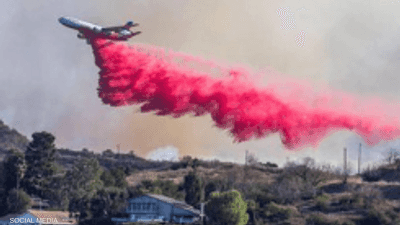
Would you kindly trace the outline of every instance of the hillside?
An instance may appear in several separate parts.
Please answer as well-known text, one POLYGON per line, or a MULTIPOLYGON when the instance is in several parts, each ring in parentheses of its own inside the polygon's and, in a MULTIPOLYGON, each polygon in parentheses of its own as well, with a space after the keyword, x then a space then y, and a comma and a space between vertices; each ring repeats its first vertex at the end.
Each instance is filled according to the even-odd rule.
MULTIPOLYGON (((67 149, 56 149, 56 162, 68 170, 82 158, 96 158, 104 170, 121 167, 125 172, 121 179, 127 181, 128 187, 121 190, 132 196, 144 192, 157 193, 181 200, 185 200, 185 192, 183 186, 184 179, 190 172, 194 172, 201 179, 206 201, 213 191, 227 191, 233 189, 239 190, 244 198, 249 204, 248 212, 250 216, 249 225, 262 224, 296 224, 300 225, 317 224, 327 225, 400 224, 400 161, 367 169, 360 176, 350 176, 344 184, 344 174, 333 171, 333 167, 317 165, 311 158, 305 158, 302 164, 291 162, 282 168, 278 168, 272 163, 259 163, 255 162, 246 166, 228 162, 208 161, 185 156, 179 162, 159 161, 150 161, 137 156, 132 153, 118 154, 108 150, 98 153, 84 149, 79 151, 67 149)), ((29 142, 27 138, 16 131, 11 129, 0 120, 0 153, 5 154, 8 149, 15 148, 24 151, 29 142)))
MULTIPOLYGON (((195 170, 197 175, 202 178, 206 190, 210 183, 217 181, 217 191, 221 191, 226 184, 230 184, 242 193, 245 200, 255 202, 255 208, 247 212, 254 216, 247 224, 291 224, 306 225, 316 224, 327 225, 400 224, 400 183, 383 181, 375 182, 367 182, 359 176, 349 176, 346 183, 343 183, 343 174, 335 174, 328 170, 324 170, 320 167, 314 166, 307 167, 300 164, 282 168, 269 168, 265 166, 245 166, 232 163, 225 163, 214 161, 208 162, 200 160, 195 170), (321 181, 320 183, 314 181, 321 181)), ((139 170, 126 178, 128 184, 133 188, 154 187, 158 184, 164 184, 160 181, 171 181, 176 185, 182 185, 185 176, 195 169, 188 166, 158 171, 139 170)), ((385 168, 390 168, 397 170, 392 164, 385 168)), ((167 195, 171 192, 167 191, 162 193, 167 195)), ((180 196, 173 192, 174 196, 180 196)), ((163 186, 159 187, 164 190, 163 186)))
POLYGON ((126 169, 137 170, 147 170, 164 169, 171 166, 173 164, 170 162, 154 162, 146 160, 140 157, 134 155, 121 153, 122 154, 116 154, 112 153, 107 154, 95 153, 93 151, 89 151, 85 150, 81 151, 66 149, 57 149, 56 156, 56 162, 63 166, 64 168, 69 169, 73 166, 76 161, 83 158, 96 158, 99 162, 102 167, 108 169, 115 167, 122 167, 126 169))
POLYGON ((0 122, 0 160, 4 158, 7 153, 8 150, 13 148, 23 152, 25 152, 26 148, 28 145, 29 141, 27 137, 21 134, 17 131, 15 129, 11 129, 6 125, 4 123, 1 119, 0 122))

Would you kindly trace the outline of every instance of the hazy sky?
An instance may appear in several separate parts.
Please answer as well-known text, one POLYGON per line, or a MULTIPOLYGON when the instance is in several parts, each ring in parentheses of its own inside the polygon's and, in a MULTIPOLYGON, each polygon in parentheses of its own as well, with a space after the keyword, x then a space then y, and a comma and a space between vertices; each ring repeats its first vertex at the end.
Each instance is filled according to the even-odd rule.
MULTIPOLYGON (((400 1, 350 1, 340 0, 310 1, 275 1, 255 0, 251 1, 225 0, 183 0, 165 1, 157 0, 105 1, 54 1, 6 0, 0 9, 1 40, 0 45, 2 74, 0 78, 0 117, 9 125, 29 137, 33 132, 45 130, 55 134, 57 146, 80 150, 85 147, 99 152, 108 148, 115 149, 116 144, 121 143, 121 150, 127 152, 131 150, 144 157, 158 148, 167 149, 169 155, 177 151, 181 156, 189 154, 195 157, 210 158, 243 163, 245 150, 252 152, 262 161, 271 161, 282 165, 288 157, 295 159, 307 156, 313 157, 319 162, 329 162, 339 166, 342 161, 342 149, 347 146, 351 162, 356 165, 358 146, 362 139, 350 131, 337 132, 327 138, 316 148, 288 151, 283 148, 278 134, 263 139, 236 144, 228 133, 215 127, 209 115, 197 118, 187 116, 177 119, 155 116, 150 113, 142 114, 137 112, 138 106, 115 108, 104 105, 97 96, 98 72, 91 48, 82 40, 76 38, 77 32, 64 27, 56 20, 61 16, 72 16, 101 25, 120 25, 131 19, 141 24, 139 28, 143 33, 130 40, 129 44, 142 43, 232 64, 243 64, 256 70, 271 67, 284 77, 310 82, 316 87, 327 87, 367 99, 380 98, 396 106, 400 99, 400 63, 400 1)), ((391 147, 400 148, 400 140, 371 147, 364 146, 363 161, 376 161, 382 158, 382 153, 391 147)))

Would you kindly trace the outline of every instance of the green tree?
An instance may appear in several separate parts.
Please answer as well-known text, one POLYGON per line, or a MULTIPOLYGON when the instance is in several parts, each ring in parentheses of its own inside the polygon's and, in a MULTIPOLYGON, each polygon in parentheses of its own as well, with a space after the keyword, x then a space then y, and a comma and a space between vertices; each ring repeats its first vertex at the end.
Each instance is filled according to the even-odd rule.
POLYGON ((103 182, 105 187, 110 187, 115 185, 115 179, 109 170, 104 170, 100 178, 103 182))
POLYGON ((183 186, 186 194, 185 198, 185 202, 193 206, 197 205, 201 201, 202 197, 202 186, 201 178, 198 176, 193 172, 189 172, 189 174, 184 177, 184 182, 183 186))
POLYGON ((126 179, 126 175, 123 167, 117 167, 119 168, 115 168, 110 171, 112 176, 114 177, 115 181, 115 186, 121 188, 125 188, 127 185, 126 179))
MULTIPOLYGON (((155 182, 154 180, 154 185, 160 190, 161 194, 179 200, 184 199, 184 195, 181 191, 181 187, 178 185, 174 184, 174 182, 170 180, 165 181, 157 180, 155 182)), ((156 188, 155 191, 157 191, 156 188)), ((155 193, 154 191, 153 193, 155 193)))
POLYGON ((208 200, 210 196, 211 193, 218 190, 218 185, 217 181, 210 181, 205 187, 205 200, 208 200))
POLYGON ((258 224, 257 221, 256 217, 257 205, 255 201, 254 200, 251 200, 247 201, 247 207, 248 205, 247 212, 249 216, 249 223, 247 224, 254 224, 254 225, 258 224))
POLYGON ((14 188, 19 189, 20 185, 19 186, 21 179, 22 178, 26 169, 26 165, 24 157, 24 154, 15 149, 11 149, 8 156, 7 157, 4 162, 4 174, 5 180, 4 185, 5 191, 7 194, 9 190, 14 189, 14 188))
POLYGON ((68 210, 69 201, 68 197, 68 193, 71 191, 69 187, 69 185, 65 179, 64 175, 59 175, 61 176, 55 176, 51 178, 49 183, 46 188, 46 190, 44 193, 44 198, 49 199, 53 200, 52 201, 59 209, 64 210, 68 210))
POLYGON ((30 207, 31 200, 28 194, 26 193, 22 190, 13 189, 9 191, 6 201, 7 207, 7 212, 10 213, 15 213, 22 212, 26 210, 30 207))
POLYGON ((71 171, 68 171, 65 176, 65 180, 68 185, 69 191, 69 212, 80 212, 80 219, 87 219, 92 217, 91 209, 91 203, 92 199, 96 197, 97 193, 103 186, 103 184, 100 178, 102 172, 101 168, 97 159, 93 159, 83 158, 76 163, 71 171))
POLYGON ((112 150, 110 149, 108 149, 104 151, 103 150, 102 155, 105 156, 109 157, 114 156, 114 154, 112 150))
POLYGON ((92 200, 91 198, 90 210, 93 216, 93 218, 99 218, 108 215, 114 215, 119 212, 123 211, 123 209, 125 206, 126 200, 128 196, 127 190, 114 187, 110 187, 112 188, 103 188, 98 191, 96 197, 95 196, 92 200))
POLYGON ((24 188, 27 190, 28 194, 36 194, 42 197, 43 195, 43 191, 50 181, 50 178, 57 173, 57 167, 55 161, 55 137, 50 133, 44 131, 42 132, 37 132, 31 135, 33 139, 29 144, 29 145, 25 154, 25 158, 27 165, 27 169, 23 181, 24 188))
POLYGON ((238 191, 234 190, 229 192, 221 193, 216 192, 211 194, 211 197, 208 203, 206 204, 205 211, 209 219, 211 224, 220 225, 246 225, 249 219, 249 215, 246 213, 247 209, 247 205, 245 201, 241 198, 241 194, 238 191))

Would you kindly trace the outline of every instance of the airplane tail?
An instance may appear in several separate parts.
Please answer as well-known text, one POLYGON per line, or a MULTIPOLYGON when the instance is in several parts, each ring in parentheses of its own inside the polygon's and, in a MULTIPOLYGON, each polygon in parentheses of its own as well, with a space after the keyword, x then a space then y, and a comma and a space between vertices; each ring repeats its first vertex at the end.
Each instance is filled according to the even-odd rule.
POLYGON ((132 22, 134 21, 128 21, 124 26, 124 28, 129 29, 130 27, 134 27, 140 25, 137 23, 132 22))

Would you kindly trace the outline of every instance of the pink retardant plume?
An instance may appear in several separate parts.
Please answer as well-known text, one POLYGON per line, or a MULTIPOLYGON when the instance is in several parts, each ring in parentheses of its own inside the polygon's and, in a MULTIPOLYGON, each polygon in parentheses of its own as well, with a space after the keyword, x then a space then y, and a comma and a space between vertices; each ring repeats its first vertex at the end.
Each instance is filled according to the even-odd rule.
MULTIPOLYGON (((253 83, 243 78, 251 74, 244 69, 231 69, 227 71, 231 77, 213 78, 212 74, 173 62, 171 58, 173 54, 178 55, 180 53, 170 53, 167 57, 164 50, 153 48, 147 51, 137 46, 128 46, 124 44, 101 39, 92 39, 92 45, 96 63, 100 70, 100 76, 98 94, 104 103, 113 106, 119 106, 143 103, 141 107, 141 112, 155 111, 157 115, 170 115, 176 118, 186 114, 197 116, 210 114, 217 127, 229 130, 237 142, 247 141, 253 138, 262 138, 274 133, 279 133, 286 148, 293 149, 310 145, 315 146, 325 137, 334 131, 342 129, 352 130, 364 138, 367 144, 374 145, 383 140, 392 140, 400 136, 400 130, 396 119, 390 120, 385 119, 385 114, 375 110, 373 115, 365 114, 361 111, 346 110, 344 105, 351 106, 354 102, 346 103, 346 99, 341 100, 341 105, 333 107, 314 107, 310 107, 300 102, 310 102, 303 89, 303 95, 287 94, 289 100, 285 100, 274 88, 264 88, 256 87, 253 83)), ((217 67, 216 63, 181 54, 183 61, 192 61, 217 67)), ((328 101, 333 96, 323 96, 319 101, 328 101)), ((276 83, 269 86, 275 87, 276 83)))

